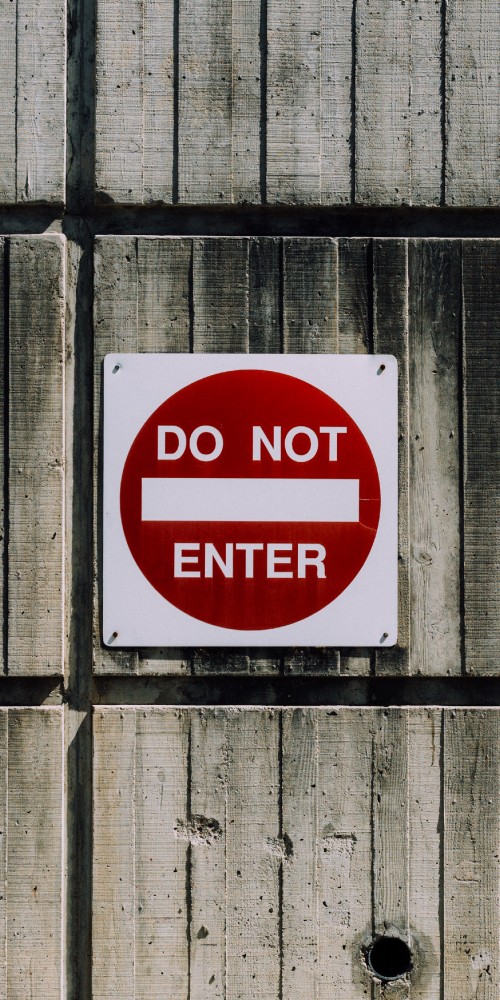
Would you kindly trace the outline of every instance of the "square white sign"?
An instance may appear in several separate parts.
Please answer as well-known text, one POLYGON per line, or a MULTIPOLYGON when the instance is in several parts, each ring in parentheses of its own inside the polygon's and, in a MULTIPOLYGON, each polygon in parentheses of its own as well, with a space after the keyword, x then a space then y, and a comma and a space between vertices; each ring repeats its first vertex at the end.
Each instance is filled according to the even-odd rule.
POLYGON ((390 646, 397 640, 397 362, 393 356, 114 354, 104 360, 103 631, 103 642, 110 647, 250 646, 390 646))

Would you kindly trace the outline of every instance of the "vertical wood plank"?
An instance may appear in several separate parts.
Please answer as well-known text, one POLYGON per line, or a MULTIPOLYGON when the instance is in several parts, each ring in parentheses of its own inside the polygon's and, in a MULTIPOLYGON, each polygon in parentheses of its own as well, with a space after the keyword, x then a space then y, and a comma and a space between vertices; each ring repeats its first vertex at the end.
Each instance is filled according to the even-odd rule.
POLYGON ((144 204, 172 200, 174 107, 173 52, 174 20, 174 0, 133 0, 127 3, 122 0, 101 0, 98 4, 96 46, 96 186, 101 197, 115 202, 144 204))
POLYGON ((444 976, 446 1000, 460 1000, 467 995, 481 1000, 496 1000, 500 985, 500 954, 498 932, 500 918, 498 893, 499 821, 499 779, 498 750, 500 737, 499 714, 496 710, 454 710, 445 711, 445 727, 444 812, 446 819, 444 846, 443 892, 444 902, 444 976))
POLYGON ((16 62, 16 6, 8 0, 0 0, 0 21, 2 36, 2 57, 0 64, 0 203, 14 203, 16 199, 16 76, 14 69, 16 62))
POLYGON ((5 421, 5 405, 6 379, 8 363, 6 343, 7 330, 5 321, 7 288, 6 287, 6 248, 4 239, 0 239, 0 341, 1 345, 0 352, 0 606, 1 610, 0 615, 0 675, 7 672, 6 651, 7 622, 5 618, 5 604, 6 548, 6 488, 5 477, 6 467, 8 463, 5 421))
POLYGON ((138 673, 138 654, 136 650, 121 650, 111 651, 102 645, 100 608, 102 599, 101 582, 102 525, 102 499, 100 487, 102 480, 102 419, 103 411, 102 368, 105 355, 112 352, 135 352, 139 351, 137 325, 138 298, 137 275, 137 241, 133 238, 104 238, 96 240, 94 262, 94 493, 94 667, 95 673, 138 673))
POLYGON ((15 63, 11 67, 16 66, 16 109, 17 119, 16 142, 16 185, 18 201, 34 201, 63 202, 65 194, 66 54, 66 7, 62 0, 17 0, 17 47, 15 63))
POLYGON ((191 771, 189 811, 191 824, 190 883, 191 914, 190 937, 190 1000, 214 1000, 225 995, 226 985, 226 859, 228 775, 227 771, 228 743, 226 710, 204 708, 191 713, 191 771))
POLYGON ((500 241, 463 241, 464 407, 464 581, 466 670, 470 673, 499 674, 498 645, 500 630, 500 594, 498 586, 498 569, 500 562, 500 534, 498 526, 498 504, 499 496, 497 476, 500 453, 499 427, 500 407, 499 326, 500 316, 500 241))
MULTIPOLYGON (((102 360, 106 353, 114 351, 149 352, 189 352, 191 332, 191 276, 192 244, 190 239, 162 238, 104 238, 97 241, 95 275, 96 301, 95 397, 97 414, 101 390, 102 360)), ((100 647, 100 634, 98 624, 98 607, 96 603, 96 671, 102 673, 178 674, 190 672, 190 662, 186 651, 157 649, 111 651, 100 647)))
POLYGON ((254 202, 259 200, 260 97, 260 4, 239 0, 182 0, 180 12, 179 65, 179 201, 186 203, 213 203, 254 202))
MULTIPOLYGON (((338 257, 336 240, 328 238, 293 238, 283 240, 283 302, 282 306, 283 322, 283 348, 286 353, 332 353, 338 350, 338 257)), ((285 671, 289 673, 339 673, 339 653, 335 650, 322 651, 298 649, 285 658, 285 671)))
POLYGON ((186 815, 187 797, 187 738, 185 718, 179 711, 164 708, 140 710, 136 709, 136 752, 134 804, 135 842, 135 1000, 162 1000, 166 997, 186 996, 188 992, 188 961, 186 931, 188 920, 186 893, 186 843, 180 835, 179 820, 186 815))
POLYGON ((498 93, 500 38, 500 9, 496 0, 470 0, 466 5, 457 0, 447 0, 446 86, 446 200, 448 204, 465 206, 498 204, 500 187, 499 146, 498 140, 500 123, 498 93))
POLYGON ((281 270, 282 256, 282 240, 278 238, 255 238, 249 240, 248 268, 249 272, 249 353, 280 353, 282 349, 282 333, 280 320, 281 312, 282 280, 281 270))
POLYGON ((460 241, 417 240, 409 243, 409 405, 410 481, 413 485, 410 494, 411 547, 410 570, 410 674, 451 675, 461 673, 460 494, 460 435, 459 390, 461 345, 460 316, 461 308, 460 241))
POLYGON ((7 858, 8 810, 8 710, 2 709, 0 713, 0 898, 0 996, 7 997, 7 940, 8 936, 7 915, 7 877, 8 873, 7 858))
POLYGON ((373 246, 373 352, 394 354, 398 362, 398 434, 399 438, 398 461, 399 505, 398 515, 399 529, 398 574, 399 578, 398 643, 396 647, 375 652, 376 673, 407 673, 409 668, 409 657, 408 653, 410 601, 409 586, 409 480, 408 434, 409 416, 408 329, 408 261, 406 240, 375 240, 373 246))
POLYGON ((382 0, 356 0, 356 138, 356 201, 366 204, 438 204, 441 192, 441 161, 440 85, 441 81, 440 38, 441 18, 439 5, 429 0, 417 3, 386 3, 382 0), (415 161, 415 178, 412 170, 415 161))
MULTIPOLYGON (((402 709, 377 711, 374 728, 372 800, 373 846, 373 908, 372 919, 374 936, 386 934, 401 937, 409 943, 409 898, 408 894, 409 822, 408 777, 408 718, 402 709)), ((411 997, 408 981, 399 983, 394 985, 394 995, 400 1000, 411 997)), ((383 999, 386 985, 379 981, 374 983, 373 992, 374 1000, 383 999)))
MULTIPOLYGON (((338 239, 338 349, 340 353, 353 354, 367 354, 373 349, 372 340, 372 247, 370 239, 338 239)), ((369 652, 360 648, 340 651, 339 664, 340 673, 361 676, 371 674, 371 657, 369 652)))
POLYGON ((93 985, 92 996, 97 1000, 107 1000, 119 996, 124 1000, 136 1000, 135 985, 135 933, 136 911, 135 884, 135 838, 134 815, 136 774, 135 769, 136 736, 135 713, 133 709, 96 709, 94 713, 94 726, 93 895, 93 985))
POLYGON ((63 670, 63 563, 64 541, 63 494, 64 372, 63 349, 64 325, 64 238, 60 236, 12 238, 10 242, 9 339, 9 531, 8 554, 9 575, 8 670, 11 675, 61 674, 63 670))
POLYGON ((227 996, 242 999, 252 995, 253 1000, 278 1000, 280 993, 280 943, 279 936, 283 853, 280 824, 280 716, 269 709, 227 711, 228 746, 228 781, 226 835, 226 907, 227 961, 226 984, 227 996))
POLYGON ((283 747, 283 827, 288 856, 284 864, 283 961, 283 995, 292 1000, 306 995, 318 1000, 325 1000, 337 992, 348 1000, 363 995, 361 984, 363 973, 359 951, 361 938, 365 935, 371 907, 371 808, 372 732, 370 712, 355 710, 294 709, 284 712, 283 747))
POLYGON ((351 34, 352 4, 344 1, 333 5, 325 0, 314 0, 305 5, 295 0, 290 4, 280 0, 272 0, 268 5, 267 187, 268 202, 276 203, 299 204, 340 204, 349 202, 351 193, 350 161, 351 105, 351 34))
POLYGON ((143 182, 142 141, 143 120, 142 93, 143 0, 132 0, 126 3, 122 0, 108 0, 107 4, 100 1, 98 8, 96 39, 96 187, 99 194, 103 193, 116 202, 142 201, 143 182))
POLYGON ((428 1000, 432 997, 438 997, 440 992, 441 938, 441 849, 443 830, 441 795, 442 758, 441 735, 442 709, 413 708, 405 710, 408 726, 408 850, 408 910, 413 952, 419 953, 414 961, 419 973, 412 982, 410 992, 411 1000, 428 1000))
POLYGON ((7 933, 6 954, 7 968, 5 1000, 19 1000, 22 996, 37 1000, 59 1000, 62 994, 63 836, 63 722, 61 709, 8 709, 8 814, 7 837, 7 933))

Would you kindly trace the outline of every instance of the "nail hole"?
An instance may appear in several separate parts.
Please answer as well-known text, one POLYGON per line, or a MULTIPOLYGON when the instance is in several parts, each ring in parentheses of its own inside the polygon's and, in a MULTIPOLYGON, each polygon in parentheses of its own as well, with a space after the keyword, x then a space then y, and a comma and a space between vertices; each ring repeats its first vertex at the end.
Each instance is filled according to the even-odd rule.
POLYGON ((108 640, 108 645, 112 643, 118 636, 118 632, 116 631, 114 631, 111 636, 108 640))
POLYGON ((112 374, 115 374, 120 370, 121 366, 121 365, 117 363, 113 368, 112 370, 112 374))
POLYGON ((385 370, 386 369, 386 365, 385 364, 381 364, 377 371, 377 375, 378 375, 382 374, 385 370))
POLYGON ((400 938, 389 936, 381 936, 374 940, 367 950, 367 962, 370 969, 376 977, 383 981, 392 981, 402 977, 412 969, 412 956, 409 946, 400 938))
POLYGON ((389 633, 385 632, 384 632, 381 637, 380 642, 383 643, 389 637, 389 633))

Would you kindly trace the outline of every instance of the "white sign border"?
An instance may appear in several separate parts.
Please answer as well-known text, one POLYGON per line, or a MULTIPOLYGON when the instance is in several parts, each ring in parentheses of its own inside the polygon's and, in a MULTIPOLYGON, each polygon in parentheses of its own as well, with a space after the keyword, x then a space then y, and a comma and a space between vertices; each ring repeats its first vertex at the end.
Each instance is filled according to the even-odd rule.
POLYGON ((104 360, 103 547, 102 583, 103 591, 102 641, 112 648, 220 646, 237 647, 351 646, 370 647, 395 645, 397 638, 397 523, 398 494, 397 463, 397 360, 387 355, 108 354, 104 360), (311 383, 330 396, 346 410, 364 434, 377 464, 382 498, 379 526, 371 552, 358 575, 336 600, 308 618, 279 628, 243 631, 214 626, 194 618, 174 607, 154 589, 139 569, 128 547, 121 524, 119 497, 122 470, 131 445, 147 418, 168 398, 186 385, 213 374, 244 369, 282 372, 311 383))

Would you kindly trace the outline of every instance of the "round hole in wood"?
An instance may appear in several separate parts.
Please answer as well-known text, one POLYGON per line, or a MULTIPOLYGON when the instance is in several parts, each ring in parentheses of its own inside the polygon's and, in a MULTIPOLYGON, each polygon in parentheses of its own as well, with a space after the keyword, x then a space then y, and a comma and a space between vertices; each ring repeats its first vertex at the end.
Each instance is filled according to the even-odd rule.
POLYGON ((376 977, 383 981, 392 981, 400 978, 410 971, 412 964, 412 955, 409 947, 401 938, 390 936, 382 936, 375 939, 367 950, 367 961, 370 969, 376 977))

